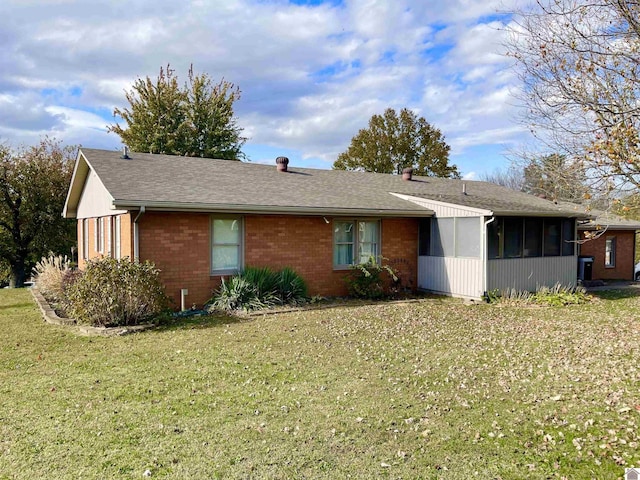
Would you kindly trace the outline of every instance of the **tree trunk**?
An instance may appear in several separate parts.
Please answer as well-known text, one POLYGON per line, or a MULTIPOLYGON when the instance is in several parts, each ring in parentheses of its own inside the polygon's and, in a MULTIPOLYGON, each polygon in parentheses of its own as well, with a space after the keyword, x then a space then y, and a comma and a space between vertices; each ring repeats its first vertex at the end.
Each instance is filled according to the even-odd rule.
POLYGON ((11 265, 11 276, 9 286, 11 288, 19 288, 23 287, 26 279, 26 272, 24 259, 19 259, 11 265))

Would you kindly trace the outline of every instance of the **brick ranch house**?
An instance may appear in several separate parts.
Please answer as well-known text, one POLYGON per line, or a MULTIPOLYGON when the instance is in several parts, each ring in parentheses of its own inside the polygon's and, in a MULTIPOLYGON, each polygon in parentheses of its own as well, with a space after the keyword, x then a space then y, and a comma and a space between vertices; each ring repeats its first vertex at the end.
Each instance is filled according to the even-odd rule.
POLYGON ((591 277, 584 280, 635 280, 634 271, 636 252, 636 237, 640 227, 640 222, 626 219, 607 212, 594 211, 595 219, 579 224, 579 238, 586 241, 579 243, 579 255, 593 257, 591 277), (595 233, 595 238, 587 240, 587 232, 595 233))
POLYGON ((159 269, 168 295, 179 303, 181 289, 188 289, 187 303, 200 305, 207 301, 222 279, 247 266, 293 267, 306 281, 311 295, 337 296, 347 294, 344 278, 350 265, 367 259, 369 255, 380 256, 399 271, 404 287, 478 299, 488 290, 510 288, 533 290, 540 285, 575 285, 577 280, 577 222, 590 216, 543 199, 484 182, 412 176, 313 169, 289 167, 281 156, 276 166, 200 158, 86 149, 79 150, 63 216, 78 219, 79 267, 83 268, 86 261, 103 255, 153 261, 159 269))

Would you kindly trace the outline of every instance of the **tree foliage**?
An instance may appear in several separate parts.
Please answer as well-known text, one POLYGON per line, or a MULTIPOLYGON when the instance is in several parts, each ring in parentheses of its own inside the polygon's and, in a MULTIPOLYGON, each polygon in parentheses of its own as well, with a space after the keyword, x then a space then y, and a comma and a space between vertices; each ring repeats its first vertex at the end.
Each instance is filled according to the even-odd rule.
POLYGON ((410 110, 403 108, 398 115, 394 109, 389 108, 381 115, 372 115, 368 128, 362 129, 354 136, 348 149, 339 155, 333 165, 333 169, 402 174, 402 169, 411 167, 417 175, 460 178, 456 165, 449 165, 449 146, 445 143, 443 134, 427 122, 423 117, 419 117, 410 110))
POLYGON ((582 203, 588 195, 588 189, 585 184, 586 179, 582 169, 573 164, 565 155, 552 154, 530 159, 523 169, 523 180, 522 191, 531 194, 552 200, 559 200, 577 203, 582 203))
POLYGON ((496 184, 517 191, 523 191, 524 177, 522 169, 514 164, 503 170, 496 170, 491 173, 485 173, 480 175, 479 180, 496 184))
POLYGON ((545 141, 553 150, 580 161, 591 185, 606 193, 640 187, 640 61, 640 3, 634 0, 536 0, 532 7, 519 11, 510 30, 509 53, 514 59, 523 85, 522 96, 526 110, 523 120, 539 138, 545 141))
POLYGON ((135 151, 237 160, 245 157, 241 150, 246 139, 241 135, 242 129, 234 116, 233 104, 240 98, 241 93, 238 87, 224 79, 215 84, 207 73, 196 75, 191 67, 188 73, 188 82, 181 88, 173 70, 168 65, 166 69, 161 68, 158 76, 154 81, 149 77, 136 79, 131 91, 125 93, 130 108, 115 108, 114 113, 126 122, 126 129, 117 124, 108 126, 108 130, 119 135, 124 143, 135 151))
POLYGON ((75 243, 75 221, 62 218, 64 204, 71 177, 76 147, 61 147, 59 142, 46 138, 36 145, 13 152, 5 147, 0 148, 0 259, 11 267, 11 286, 22 286, 27 276, 38 261, 49 252, 67 254, 75 243))

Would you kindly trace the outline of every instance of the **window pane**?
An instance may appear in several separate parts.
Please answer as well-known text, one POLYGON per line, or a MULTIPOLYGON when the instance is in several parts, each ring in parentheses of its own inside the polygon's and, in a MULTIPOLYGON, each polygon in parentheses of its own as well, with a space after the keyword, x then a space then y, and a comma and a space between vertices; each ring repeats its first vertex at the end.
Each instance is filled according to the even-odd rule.
POLYGON ((335 244, 334 247, 334 265, 349 265, 353 263, 353 249, 351 244, 335 244))
POLYGON ((430 249, 431 227, 431 218, 424 218, 420 219, 419 228, 419 256, 425 256, 430 255, 430 249))
POLYGON ((524 257, 538 257, 542 256, 542 231, 543 223, 541 219, 529 218, 525 220, 524 257))
POLYGON ((366 263, 370 261, 372 256, 377 263, 377 244, 373 243, 360 243, 359 248, 359 258, 358 263, 366 263))
POLYGON ((605 250, 605 267, 614 267, 615 265, 616 241, 615 237, 610 237, 606 239, 605 250))
POLYGON ((570 256, 574 255, 575 245, 575 235, 574 220, 570 219, 566 219, 562 221, 562 255, 566 256, 570 256))
POLYGON ((502 232, 502 219, 496 218, 495 220, 487 225, 488 256, 489 260, 490 259, 500 258, 500 239, 502 232))
POLYGON ((235 245, 218 245, 213 247, 212 258, 212 265, 214 270, 231 270, 239 268, 239 247, 235 245))
POLYGON ((359 242, 364 243, 376 243, 378 235, 378 222, 365 222, 362 221, 358 222, 359 228, 359 242))
POLYGON ((514 258, 522 256, 523 222, 521 218, 504 218, 504 258, 514 258))
POLYGON ((334 222, 334 241, 337 243, 348 243, 353 242, 353 222, 334 222))
POLYGON ((456 256, 461 257, 471 257, 476 258, 480 256, 480 218, 476 217, 461 217, 456 219, 455 223, 456 227, 456 256))
POLYGON ((556 256, 560 255, 561 248, 561 221, 558 219, 546 219, 544 222, 544 256, 556 256))
POLYGON ((455 255, 454 244, 454 218, 441 218, 432 220, 433 231, 432 229, 432 256, 447 256, 452 257, 455 255))
POLYGON ((213 224, 213 244, 240 244, 240 219, 214 219, 213 224))

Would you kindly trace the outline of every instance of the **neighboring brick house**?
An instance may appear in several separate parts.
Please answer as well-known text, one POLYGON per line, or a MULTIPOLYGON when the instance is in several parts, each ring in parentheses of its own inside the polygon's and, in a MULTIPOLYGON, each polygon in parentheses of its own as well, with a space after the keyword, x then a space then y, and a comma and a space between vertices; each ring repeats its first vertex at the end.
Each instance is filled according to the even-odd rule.
POLYGON ((576 285, 576 220, 590 216, 545 200, 484 182, 401 175, 295 168, 288 168, 288 160, 278 157, 276 166, 213 159, 82 149, 78 155, 63 215, 78 219, 79 267, 84 268, 86 261, 103 255, 153 261, 160 270, 168 295, 178 302, 181 289, 188 289, 187 303, 204 304, 223 278, 249 266, 291 267, 305 279, 311 295, 346 295, 345 277, 351 264, 373 257, 381 257, 399 271, 404 286, 411 290, 419 289, 478 299, 488 290, 506 288, 533 289, 541 285, 576 285))
POLYGON ((594 211, 596 218, 587 223, 579 225, 581 243, 579 251, 580 256, 589 256, 594 258, 591 276, 591 280, 634 280, 634 269, 636 253, 636 236, 640 228, 640 222, 625 219, 606 212, 594 211))

